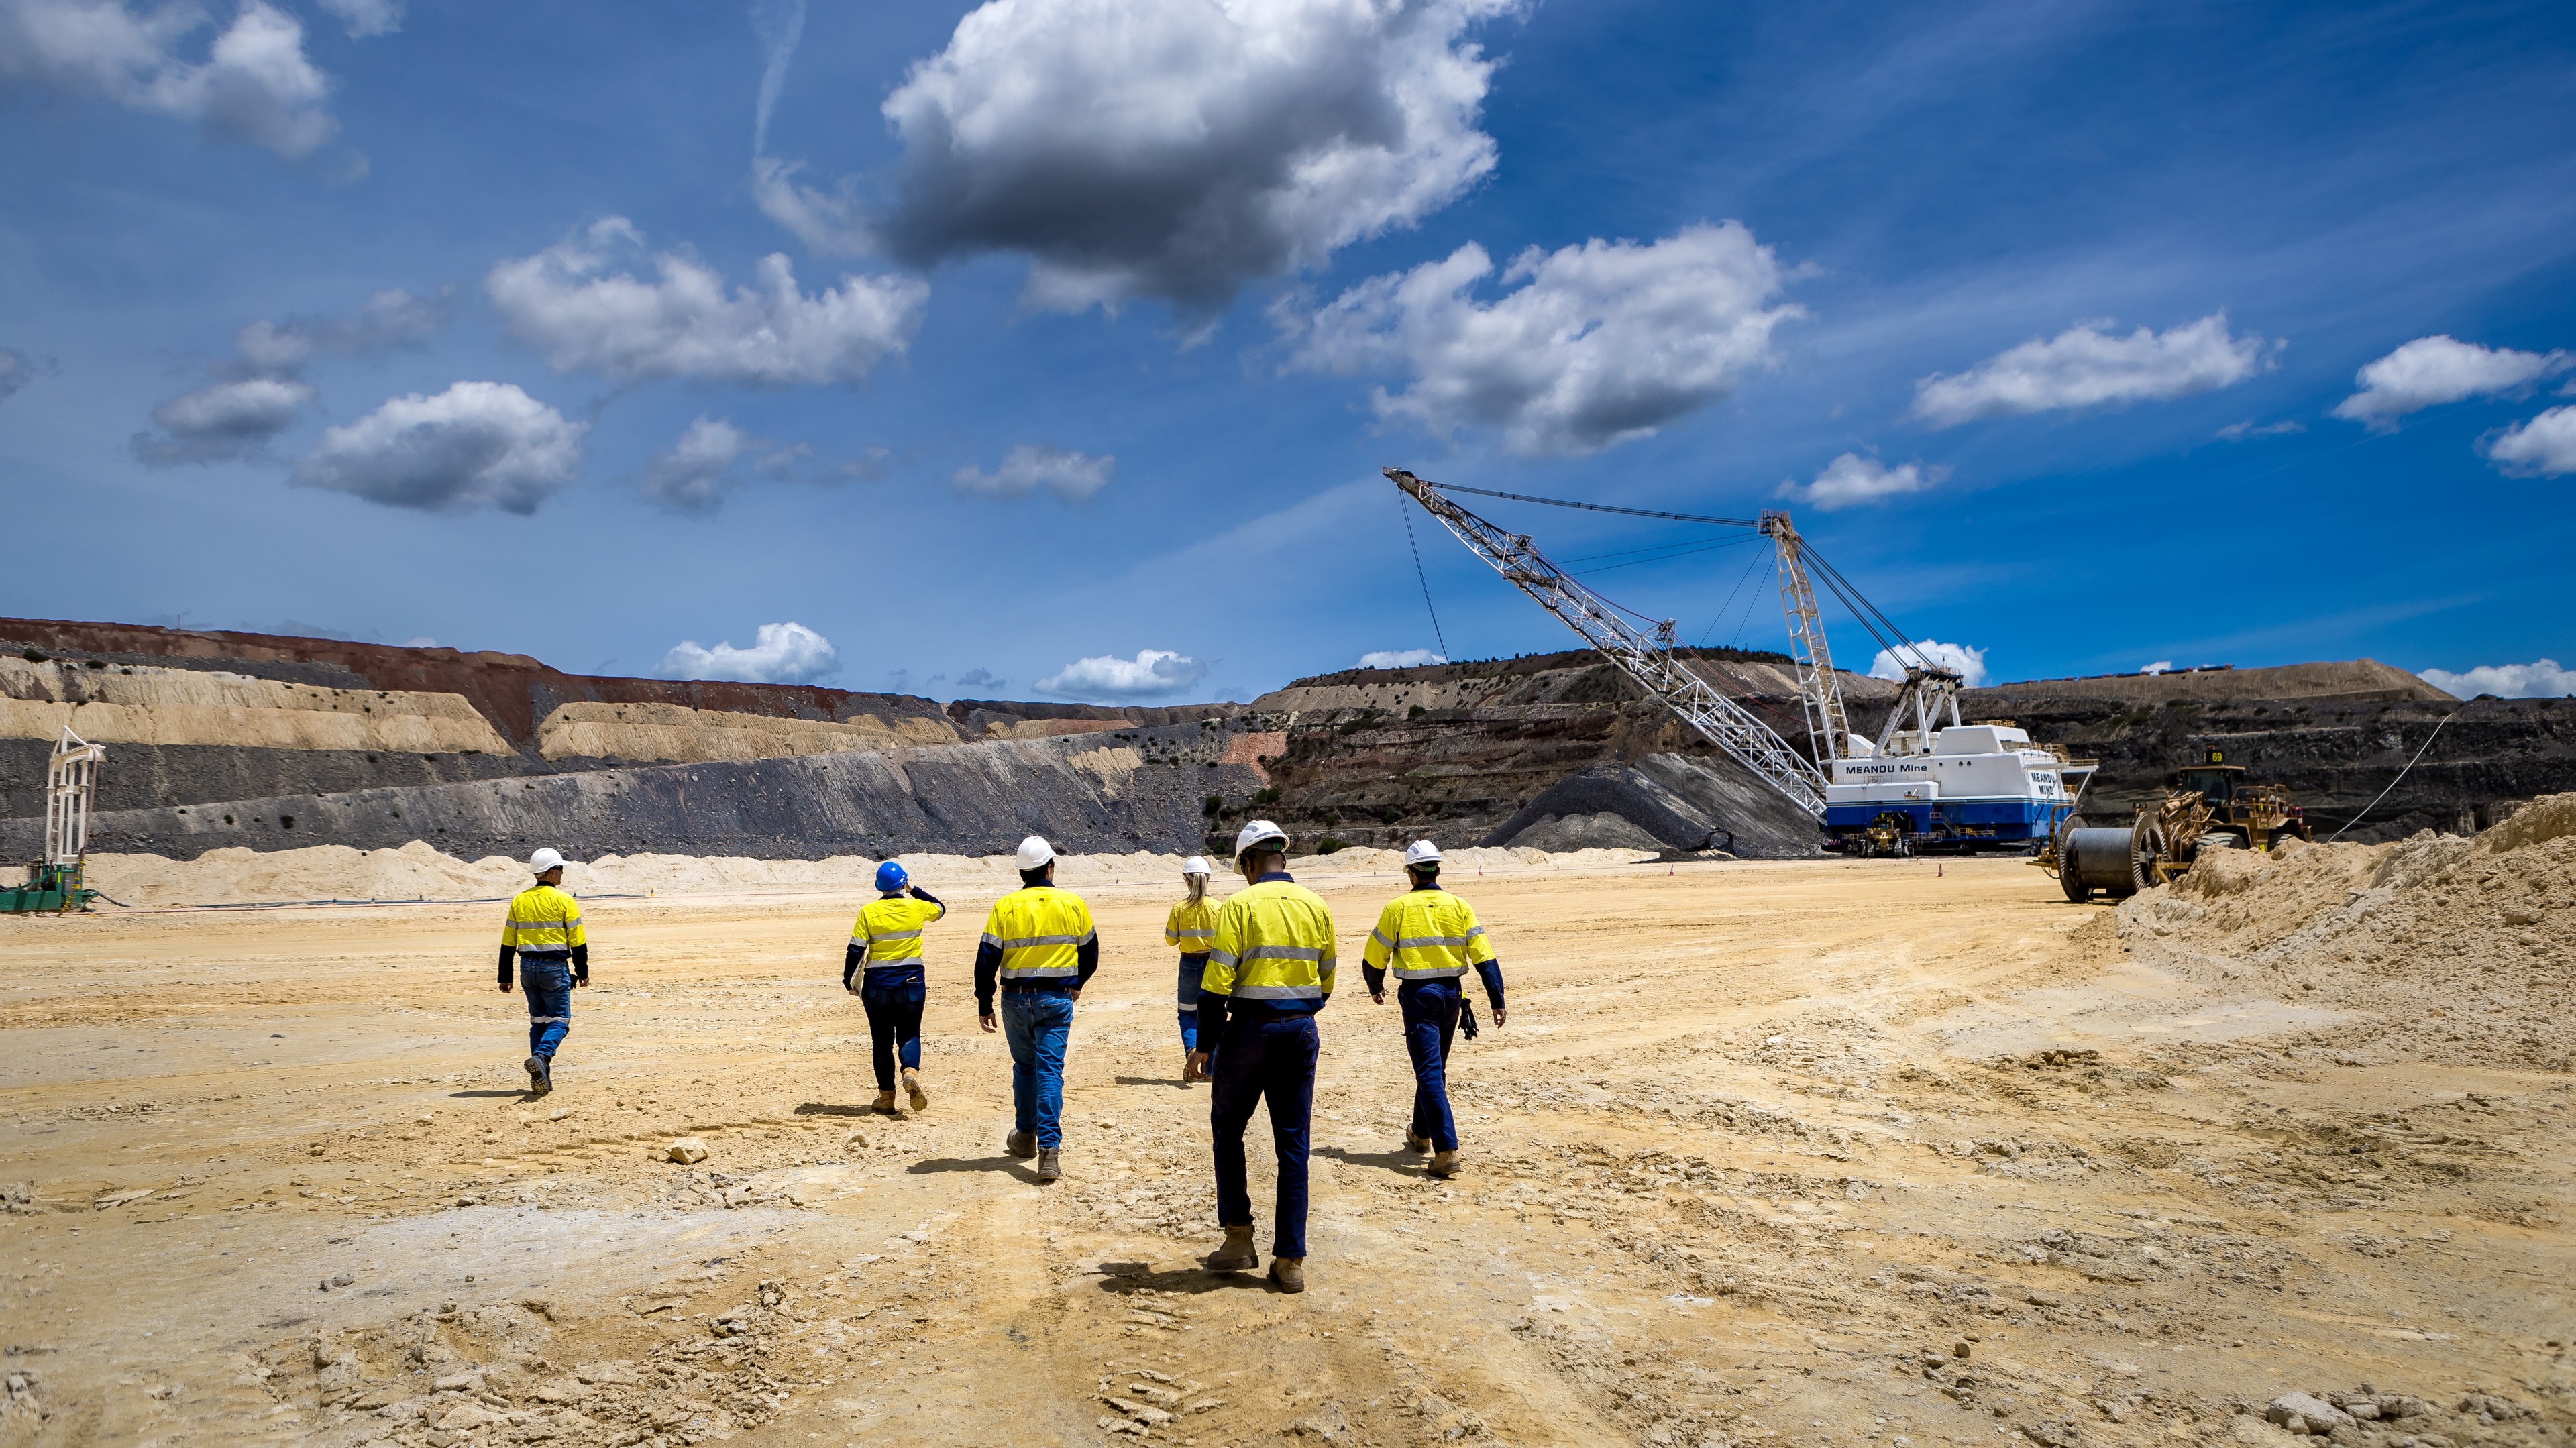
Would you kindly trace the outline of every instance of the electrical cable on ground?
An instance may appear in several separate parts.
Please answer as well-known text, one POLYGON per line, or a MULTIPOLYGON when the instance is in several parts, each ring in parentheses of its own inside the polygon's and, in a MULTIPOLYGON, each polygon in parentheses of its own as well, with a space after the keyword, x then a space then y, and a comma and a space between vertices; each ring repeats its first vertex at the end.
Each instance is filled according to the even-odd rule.
POLYGON ((1435 640, 1439 643, 1441 657, 1445 661, 1450 658, 1428 588, 1426 571, 1420 557, 1418 543, 1411 525, 1411 512, 1399 494, 1397 503, 1417 567, 1417 575, 1435 633, 1435 640))
POLYGON ((2356 824, 2381 802, 2419 761, 2450 720, 2464 710, 2456 710, 2441 719, 2416 753, 2372 802, 2329 837, 2328 844, 2340 838, 2341 834, 2356 824))

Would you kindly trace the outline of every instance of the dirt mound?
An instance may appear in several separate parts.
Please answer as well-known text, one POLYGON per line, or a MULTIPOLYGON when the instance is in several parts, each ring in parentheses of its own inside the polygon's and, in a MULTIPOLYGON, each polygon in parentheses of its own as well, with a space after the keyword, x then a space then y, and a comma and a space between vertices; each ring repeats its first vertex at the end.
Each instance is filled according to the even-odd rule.
POLYGON ((1815 821, 1730 761, 1696 759, 1674 754, 1655 754, 1631 764, 1605 764, 1586 769, 1547 789, 1485 838, 1488 845, 1529 845, 1547 849, 1614 847, 1686 851, 1719 850, 1744 858, 1800 858, 1818 854, 1815 821))
MULTIPOLYGON (((417 840, 396 849, 362 850, 336 845, 266 852, 224 847, 185 862, 142 853, 91 855, 88 879, 119 903, 139 908, 353 901, 466 901, 503 898, 525 887, 528 877, 522 861, 496 854, 467 862, 417 840)), ((564 883, 575 895, 677 895, 826 889, 867 895, 879 860, 852 854, 811 861, 647 853, 569 862, 564 883)), ((1648 851, 1591 850, 1555 855, 1532 849, 1468 849, 1452 851, 1446 858, 1453 876, 1509 871, 1613 868, 1652 857, 1648 851)), ((1178 886, 1182 856, 1138 850, 1125 855, 1061 855, 1057 880, 1070 888, 1160 882, 1178 886)), ((1010 855, 905 854, 895 857, 929 889, 1000 892, 1017 885, 1016 867, 1010 855)), ((1400 852, 1356 849, 1294 861, 1297 875, 1322 877, 1401 873, 1400 852)))
POLYGON ((2170 963, 2199 978, 2252 979, 2286 1000, 2347 1011, 2350 1020, 2318 1041, 2360 1060, 2428 1060, 2567 1070, 2573 1062, 2565 1035, 2541 1023, 2565 1019, 2576 993, 2567 962, 2576 956, 2576 793, 2544 797, 2476 838, 2425 834, 2387 845, 2291 844, 2270 855, 2230 849, 2206 852, 2180 881, 2129 899, 2118 910, 2121 941, 2154 963, 2170 963))

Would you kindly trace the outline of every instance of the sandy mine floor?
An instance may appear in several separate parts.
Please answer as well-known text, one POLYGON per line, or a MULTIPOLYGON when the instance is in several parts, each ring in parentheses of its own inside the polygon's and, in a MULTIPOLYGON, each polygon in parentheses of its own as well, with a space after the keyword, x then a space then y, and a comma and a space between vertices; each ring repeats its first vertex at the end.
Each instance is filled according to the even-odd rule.
POLYGON ((1512 1024, 1462 1048, 1453 1074, 1471 1170, 1443 1185, 1397 1148, 1411 1087, 1395 1015, 1358 988, 1355 951, 1393 879, 1326 879, 1352 965, 1324 1021, 1309 1292, 1293 1298, 1194 1266, 1215 1241, 1204 1088, 1180 1086, 1162 888, 1094 889, 1108 962, 1079 1011, 1068 1074, 1066 1180, 1047 1188, 1005 1156, 1007 1055, 974 1029, 967 965, 990 885, 958 890, 930 945, 929 1112, 873 1117, 864 1020, 837 977, 854 898, 790 892, 591 901, 595 968, 549 1100, 523 1097, 524 1006, 491 987, 496 905, 0 918, 1 1444, 1092 1444, 1106 1441, 1582 1444, 2291 1443, 2259 1415, 2282 1392, 2374 1396, 2390 1416, 2338 1436, 2376 1445, 2570 1442, 2572 1092, 2563 1072, 2335 1061, 2336 1010, 2297 990, 2159 974, 2122 950, 2108 909, 2074 906, 2018 861, 1502 871, 1459 879, 1497 938, 1514 989, 1512 1024), (712 1150, 693 1168, 664 1157, 683 1132, 712 1150))

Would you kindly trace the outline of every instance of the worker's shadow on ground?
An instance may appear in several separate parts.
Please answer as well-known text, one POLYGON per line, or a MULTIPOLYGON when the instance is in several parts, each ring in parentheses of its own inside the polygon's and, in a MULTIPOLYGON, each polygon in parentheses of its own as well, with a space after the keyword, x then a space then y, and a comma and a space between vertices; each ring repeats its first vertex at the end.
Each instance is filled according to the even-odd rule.
POLYGON ((1102 1262, 1098 1269, 1102 1275, 1098 1285, 1102 1293, 1123 1297, 1145 1292, 1196 1295, 1228 1290, 1277 1292, 1281 1289, 1259 1270, 1216 1272, 1199 1265, 1159 1270, 1144 1262, 1102 1262))
POLYGON ((1427 1177, 1426 1159, 1406 1153, 1392 1151, 1380 1152, 1366 1152, 1328 1146, 1314 1148, 1314 1154, 1351 1166, 1379 1168, 1407 1177, 1427 1177))
POLYGON ((1114 1078, 1115 1084, 1122 1086, 1153 1086, 1184 1090, 1190 1089, 1194 1084, 1205 1084, 1187 1082, 1174 1078, 1130 1076, 1121 1075, 1114 1078))
POLYGON ((850 1118, 886 1115, 867 1105, 808 1102, 793 1108, 796 1116, 826 1116, 850 1118))
POLYGON ((525 1088, 512 1088, 510 1089, 484 1089, 466 1090, 449 1093, 451 1099, 524 1098, 533 1098, 535 1094, 525 1088))
POLYGON ((921 1175, 960 1172, 991 1172, 1009 1175, 1022 1182, 1034 1184, 1040 1181, 1033 1167, 1019 1160, 1007 1157, 983 1158, 931 1158, 915 1162, 906 1169, 908 1174, 921 1175))

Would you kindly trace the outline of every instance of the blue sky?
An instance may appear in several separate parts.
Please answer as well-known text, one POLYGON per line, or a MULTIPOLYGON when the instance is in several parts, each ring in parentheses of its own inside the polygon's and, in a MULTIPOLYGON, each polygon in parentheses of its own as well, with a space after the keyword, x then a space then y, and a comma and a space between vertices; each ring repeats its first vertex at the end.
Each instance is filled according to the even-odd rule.
MULTIPOLYGON (((1992 678, 2367 655, 2513 692, 2576 690, 2568 592, 2576 397, 2576 14, 2562 5, 1706 5, 1488 0, 999 0, 994 4, 409 4, 402 0, 0 1, 0 497, 17 523, 0 613, 336 632, 526 652, 575 671, 729 673, 993 697, 1244 698, 1291 678, 1436 644, 1384 463, 1473 486, 1734 516, 1777 506, 1913 635, 1972 647, 1992 678)), ((1783 630, 1754 548, 1734 545, 1591 575, 1610 596, 1713 641, 1779 647, 1783 630)), ((1570 637, 1435 529, 1417 526, 1443 637, 1457 656, 1553 650, 1570 637)), ((1488 514, 1595 568, 1690 530, 1496 502, 1488 514)), ((1842 662, 1867 666, 1861 630, 1828 614, 1842 662)))

